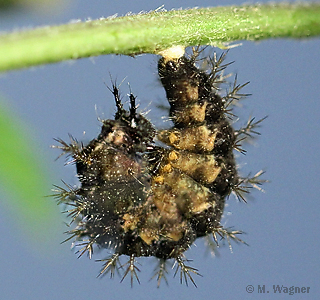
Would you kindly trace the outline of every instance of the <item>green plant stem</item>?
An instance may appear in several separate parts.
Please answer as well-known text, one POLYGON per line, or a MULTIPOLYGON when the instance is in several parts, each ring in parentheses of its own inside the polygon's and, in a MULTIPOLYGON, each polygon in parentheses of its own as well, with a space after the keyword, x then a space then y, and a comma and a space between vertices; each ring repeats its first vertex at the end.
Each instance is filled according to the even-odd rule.
POLYGON ((213 8, 172 11, 165 12, 161 11, 116 18, 110 18, 84 22, 73 23, 57 26, 38 28, 31 30, 11 33, 0 36, 0 71, 12 70, 36 65, 105 54, 124 54, 131 55, 143 53, 156 53, 174 45, 190 46, 195 45, 208 45, 223 46, 223 44, 241 40, 260 40, 270 38, 302 38, 320 35, 320 3, 301 4, 289 4, 279 3, 262 5, 217 7, 213 8))

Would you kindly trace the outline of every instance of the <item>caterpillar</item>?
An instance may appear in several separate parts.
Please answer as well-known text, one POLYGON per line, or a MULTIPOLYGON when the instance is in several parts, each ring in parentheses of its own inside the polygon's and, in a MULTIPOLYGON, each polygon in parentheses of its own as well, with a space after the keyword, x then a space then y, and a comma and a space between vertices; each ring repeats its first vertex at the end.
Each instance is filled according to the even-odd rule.
POLYGON ((65 187, 56 186, 56 196, 59 204, 63 203, 72 207, 68 211, 71 222, 76 224, 75 228, 68 231, 69 239, 74 239, 81 247, 80 256, 87 252, 91 259, 95 245, 113 251, 112 255, 104 260, 99 276, 109 273, 112 278, 117 270, 125 270, 121 282, 130 273, 131 285, 135 279, 139 282, 136 260, 140 257, 154 257, 158 259, 159 264, 153 277, 157 277, 158 287, 162 279, 167 280, 167 264, 173 260, 176 265, 176 273, 180 272, 180 282, 188 284, 189 279, 196 287, 193 275, 200 275, 197 269, 188 265, 185 253, 198 238, 207 237, 211 242, 212 248, 219 237, 242 241, 238 236, 242 232, 222 227, 221 220, 226 200, 232 192, 241 200, 245 200, 245 194, 249 192, 250 187, 258 187, 264 181, 260 179, 261 171, 252 177, 241 177, 238 172, 235 159, 234 151, 245 152, 241 145, 244 141, 256 134, 262 120, 250 119, 243 128, 235 130, 230 121, 235 117, 232 111, 233 103, 246 96, 239 91, 248 84, 239 85, 236 80, 224 96, 220 94, 220 85, 225 82, 227 76, 223 76, 223 72, 229 64, 224 64, 225 52, 219 58, 216 54, 206 59, 198 59, 201 52, 197 47, 190 56, 186 54, 178 57, 164 56, 158 60, 158 73, 170 106, 169 117, 172 122, 172 127, 168 129, 156 129, 150 121, 142 114, 137 112, 136 98, 131 92, 129 96, 130 104, 128 109, 124 108, 118 86, 114 83, 110 89, 113 95, 117 110, 113 119, 101 120, 102 125, 100 134, 86 145, 71 136, 69 143, 57 138, 59 145, 54 147, 62 150, 76 166, 80 187, 75 188, 65 184, 65 187), (124 265, 120 263, 120 256, 127 256, 128 260, 124 265))

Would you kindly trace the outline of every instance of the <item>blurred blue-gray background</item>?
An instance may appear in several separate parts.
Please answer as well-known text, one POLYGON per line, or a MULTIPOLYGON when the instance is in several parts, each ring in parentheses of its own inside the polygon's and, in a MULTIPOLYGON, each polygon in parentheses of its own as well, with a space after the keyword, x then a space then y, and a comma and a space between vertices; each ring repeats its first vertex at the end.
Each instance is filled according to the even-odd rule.
MULTIPOLYGON (((310 287, 309 294, 295 295, 296 299, 314 299, 320 294, 319 277, 319 235, 318 231, 320 206, 319 161, 320 135, 320 38, 305 40, 271 40, 259 42, 243 42, 242 46, 230 50, 226 60, 236 62, 229 67, 229 71, 237 73, 239 82, 251 81, 244 91, 253 95, 242 102, 242 108, 237 111, 240 117, 239 126, 251 116, 262 117, 269 116, 262 124, 261 135, 254 144, 246 147, 247 155, 238 157, 243 174, 264 169, 270 182, 264 186, 266 193, 255 191, 252 199, 245 205, 230 197, 223 221, 224 226, 233 226, 248 233, 243 237, 250 246, 234 244, 232 254, 227 246, 219 248, 220 256, 212 258, 207 252, 202 240, 187 253, 188 259, 193 259, 192 266, 198 268, 203 277, 195 277, 198 287, 180 285, 178 276, 174 279, 172 270, 168 276, 169 286, 164 283, 157 289, 155 280, 148 282, 157 263, 154 258, 141 259, 140 285, 136 284, 131 288, 128 278, 121 284, 119 276, 112 280, 107 277, 96 279, 101 264, 83 257, 78 260, 69 243, 60 244, 66 237, 63 233, 66 229, 59 207, 53 206, 52 214, 56 215, 56 232, 40 250, 26 238, 16 224, 14 217, 1 204, 0 219, 1 249, 0 254, 0 293, 2 299, 166 299, 270 299, 271 295, 276 299, 284 299, 288 294, 274 294, 273 285, 288 287, 310 287), (258 285, 265 286, 266 294, 258 293, 258 285), (245 290, 249 284, 255 288, 251 294, 245 290)), ((6 98, 17 116, 32 127, 38 144, 39 154, 53 174, 54 184, 61 184, 61 178, 72 185, 76 183, 74 166, 63 167, 63 159, 54 161, 60 152, 49 147, 54 143, 53 138, 58 137, 68 140, 68 132, 80 140, 88 141, 97 135, 100 127, 96 117, 111 118, 115 111, 113 97, 105 85, 110 85, 110 75, 119 82, 124 79, 121 89, 124 100, 129 90, 127 82, 139 100, 141 109, 152 109, 148 116, 159 127, 163 125, 157 104, 166 104, 164 92, 157 78, 157 58, 154 54, 131 57, 110 55, 48 65, 0 75, 0 91, 6 98)), ((164 0, 134 1, 70 0, 62 9, 52 8, 51 12, 42 13, 31 9, 0 12, 0 30, 4 31, 35 26, 66 23, 74 19, 90 19, 152 10, 164 5, 165 9, 241 4, 241 1, 176 1, 164 0)), ((1 188, 1 203, 6 196, 1 188)))

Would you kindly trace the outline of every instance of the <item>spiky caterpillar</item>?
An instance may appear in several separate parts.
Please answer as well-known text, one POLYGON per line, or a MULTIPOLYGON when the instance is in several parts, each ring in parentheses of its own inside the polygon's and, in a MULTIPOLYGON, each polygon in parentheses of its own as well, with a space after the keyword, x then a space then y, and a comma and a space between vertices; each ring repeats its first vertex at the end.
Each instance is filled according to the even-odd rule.
POLYGON ((166 273, 166 262, 173 258, 177 263, 177 272, 180 268, 180 281, 189 279, 195 284, 190 273, 198 274, 198 270, 185 265, 184 253, 197 238, 212 235, 217 242, 216 235, 239 240, 236 235, 241 232, 224 229, 220 224, 226 198, 232 191, 242 198, 249 184, 256 185, 260 183, 257 175, 252 178, 241 178, 237 172, 233 149, 240 149, 239 142, 252 134, 260 122, 249 121, 245 128, 234 130, 226 116, 231 116, 230 107, 231 102, 245 96, 239 93, 242 86, 235 84, 231 90, 223 97, 217 93, 218 86, 224 78, 219 74, 228 65, 222 65, 225 54, 218 58, 214 57, 208 60, 208 71, 201 70, 196 64, 198 54, 196 50, 191 58, 184 56, 178 58, 164 57, 159 60, 158 68, 161 81, 165 89, 170 106, 170 117, 174 125, 171 129, 155 131, 153 125, 142 115, 136 112, 135 97, 130 93, 130 107, 128 111, 124 109, 120 99, 118 88, 114 85, 112 91, 115 99, 117 110, 114 120, 103 120, 101 132, 98 137, 85 146, 72 139, 70 144, 58 140, 61 149, 73 158, 81 185, 78 189, 60 189, 57 195, 60 201, 75 206, 69 213, 77 223, 77 227, 69 232, 77 241, 84 241, 80 256, 87 251, 90 257, 95 244, 101 247, 114 249, 114 254, 106 260, 100 274, 111 272, 111 277, 119 266, 119 257, 124 254, 130 257, 123 278, 130 272, 132 282, 134 278, 138 279, 135 258, 142 256, 152 256, 159 258, 159 269, 156 275, 159 283, 166 273), (162 147, 155 144, 156 138, 168 146, 162 147))

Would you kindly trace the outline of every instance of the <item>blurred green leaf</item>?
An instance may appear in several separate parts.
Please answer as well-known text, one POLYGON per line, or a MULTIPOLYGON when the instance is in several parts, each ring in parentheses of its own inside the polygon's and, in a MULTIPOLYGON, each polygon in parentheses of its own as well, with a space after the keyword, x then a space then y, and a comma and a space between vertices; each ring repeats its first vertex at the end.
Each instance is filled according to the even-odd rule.
POLYGON ((54 202, 44 197, 50 193, 51 184, 50 176, 44 165, 44 162, 40 161, 41 156, 30 134, 26 129, 26 125, 21 122, 14 113, 9 110, 4 104, 0 102, 0 134, 1 138, 0 145, 0 181, 1 187, 6 193, 8 197, 1 196, 1 204, 6 206, 10 214, 14 217, 14 221, 16 225, 25 229, 30 232, 35 239, 42 240, 44 235, 53 223, 54 209, 54 202))

